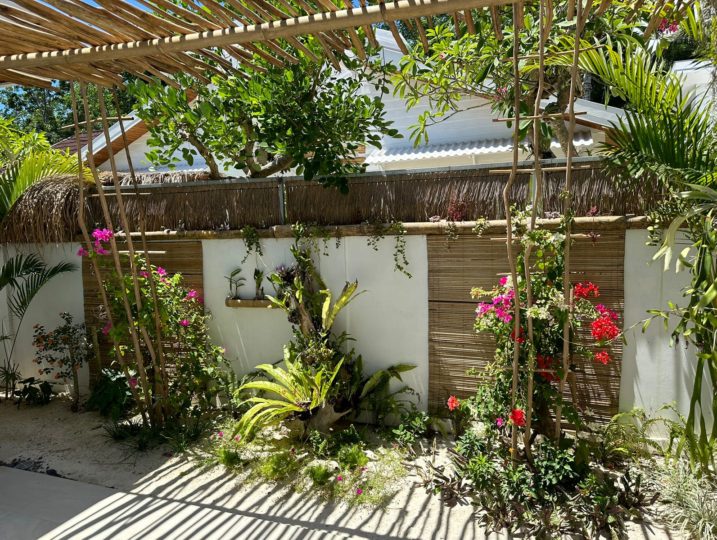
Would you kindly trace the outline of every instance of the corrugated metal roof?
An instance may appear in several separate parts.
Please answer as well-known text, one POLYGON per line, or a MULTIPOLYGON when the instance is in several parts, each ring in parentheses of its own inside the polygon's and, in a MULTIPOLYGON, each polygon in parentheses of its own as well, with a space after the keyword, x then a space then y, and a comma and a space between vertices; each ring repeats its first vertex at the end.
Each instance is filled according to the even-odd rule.
MULTIPOLYGON (((405 146, 384 148, 373 152, 367 152, 365 163, 370 164, 378 164, 462 156, 473 156, 508 152, 512 150, 512 139, 508 138, 495 139, 436 145, 428 145, 416 147, 405 146)), ((589 146, 593 144, 591 132, 578 132, 574 138, 574 146, 589 146)), ((553 141, 551 146, 555 148, 561 147, 557 141, 553 141)))

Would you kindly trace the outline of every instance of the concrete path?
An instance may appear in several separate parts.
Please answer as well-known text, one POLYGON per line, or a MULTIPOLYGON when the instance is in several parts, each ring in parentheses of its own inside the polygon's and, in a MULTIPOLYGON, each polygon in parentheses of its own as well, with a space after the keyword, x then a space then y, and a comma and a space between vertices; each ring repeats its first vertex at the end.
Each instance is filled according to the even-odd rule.
MULTIPOLYGON (((129 492, 121 491, 35 473, 0 467, 0 540, 165 539, 190 539, 295 540, 304 539, 431 540, 503 538, 507 535, 485 535, 468 507, 447 507, 421 489, 401 490, 387 508, 369 509, 336 505, 307 496, 261 485, 249 488, 237 484, 233 477, 216 468, 204 469, 194 464, 173 463, 155 471, 129 492)), ((665 531, 650 524, 630 524, 629 539, 673 538, 665 531)))

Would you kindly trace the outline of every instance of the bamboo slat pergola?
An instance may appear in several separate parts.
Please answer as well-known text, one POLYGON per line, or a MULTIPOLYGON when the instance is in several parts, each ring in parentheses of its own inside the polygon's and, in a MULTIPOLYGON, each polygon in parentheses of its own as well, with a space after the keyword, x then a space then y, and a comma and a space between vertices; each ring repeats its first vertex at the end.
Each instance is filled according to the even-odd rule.
MULTIPOLYGON (((125 73, 144 79, 156 77, 171 85, 173 74, 186 73, 206 82, 211 75, 235 73, 239 64, 252 69, 255 56, 280 67, 297 61, 292 49, 316 57, 299 39, 310 34, 320 43, 326 58, 335 64, 335 53, 352 49, 359 58, 367 57, 361 34, 374 46, 373 24, 383 23, 390 29, 404 53, 408 51, 398 31, 398 21, 417 30, 420 44, 428 51, 427 28, 434 27, 434 16, 449 15, 457 26, 462 21, 468 33, 475 33, 474 10, 489 10, 497 39, 503 39, 502 27, 509 19, 516 37, 524 26, 524 0, 359 0, 358 4, 352 0, 188 0, 180 4, 170 0, 30 0, 13 0, 0 5, 0 82, 51 88, 54 80, 79 81, 88 133, 92 133, 86 86, 121 87, 125 73), (511 14, 501 6, 512 5, 511 14)), ((157 340, 152 340, 145 329, 134 324, 130 302, 141 305, 138 276, 141 269, 130 259, 131 289, 123 292, 122 300, 129 325, 134 358, 141 382, 141 392, 132 388, 145 422, 163 420, 162 399, 168 390, 159 316, 155 315, 157 340), (142 344, 148 352, 155 379, 151 392, 146 361, 141 355, 142 344)), ((570 105, 566 115, 571 141, 577 115, 574 109, 581 45, 580 37, 590 12, 602 13, 609 8, 612 0, 603 0, 595 7, 592 0, 534 0, 531 5, 539 5, 538 81, 543 81, 545 52, 555 12, 559 11, 574 24, 575 45, 570 72, 570 105)), ((520 117, 520 50, 518 40, 514 40, 512 59, 515 92, 513 162, 503 196, 507 221, 507 245, 513 283, 518 281, 511 226, 510 190, 518 175, 519 127, 522 119, 532 121, 537 134, 544 115, 520 117)), ((150 265, 143 224, 139 226, 142 247, 138 250, 133 244, 111 144, 108 151, 120 221, 114 224, 93 158, 90 138, 87 166, 94 177, 107 228, 124 231, 129 254, 142 253, 146 264, 150 265)), ((569 221, 565 247, 564 305, 572 305, 569 257, 571 239, 569 221)), ((80 160, 80 186, 79 221, 89 250, 92 244, 84 220, 84 163, 80 160)), ((516 339, 512 365, 513 379, 512 402, 516 404, 520 346, 516 339)), ((655 30, 667 1, 656 1, 645 34, 655 30)), ((533 173, 539 197, 544 172, 539 152, 535 152, 533 173)), ((570 216, 571 163, 574 156, 569 149, 564 213, 570 216)), ((103 133, 109 142, 108 121, 103 92, 98 92, 103 133)), ((94 270, 110 322, 111 315, 99 268, 95 261, 94 270)), ((124 277, 115 240, 111 240, 115 271, 121 281, 124 277)), ((80 112, 73 86, 74 121, 79 149, 80 112)), ((514 302, 514 332, 519 336, 521 312, 519 302, 514 302)), ((513 456, 517 458, 518 430, 514 425, 512 433, 513 456)), ((562 368, 567 372, 570 352, 565 339, 562 368)), ((527 364, 528 380, 533 381, 534 351, 527 364)), ((644 0, 630 2, 635 13, 643 8, 644 0)), ((117 360, 126 371, 129 361, 117 352, 117 360)), ((528 319, 528 348, 532 350, 532 325, 528 319)), ((535 227, 537 203, 533 205, 530 228, 535 227)), ((559 434, 562 422, 558 408, 555 428, 559 434)), ((526 418, 532 418, 531 403, 527 402, 526 418)), ((529 424, 524 447, 529 451, 529 424)), ((530 283, 530 270, 520 277, 530 283)), ((566 382, 566 375, 560 379, 561 390, 566 382)), ((152 295, 156 306, 156 292, 152 286, 152 295)))

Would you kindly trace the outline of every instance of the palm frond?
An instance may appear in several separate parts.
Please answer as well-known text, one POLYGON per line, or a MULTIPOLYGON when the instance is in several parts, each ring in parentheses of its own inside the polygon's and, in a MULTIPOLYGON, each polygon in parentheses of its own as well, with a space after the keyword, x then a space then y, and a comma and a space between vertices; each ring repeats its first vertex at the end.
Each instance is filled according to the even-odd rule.
POLYGON ((37 255, 33 254, 26 255, 18 254, 11 258, 0 267, 0 291, 7 286, 14 287, 18 285, 20 279, 32 274, 41 272, 46 269, 46 265, 37 255))
POLYGON ((31 273, 23 277, 22 281, 18 282, 12 287, 12 291, 8 299, 8 305, 11 312, 20 319, 22 319, 30 304, 42 287, 52 279, 60 274, 75 271, 76 267, 73 263, 62 262, 50 267, 46 267, 40 271, 31 273))

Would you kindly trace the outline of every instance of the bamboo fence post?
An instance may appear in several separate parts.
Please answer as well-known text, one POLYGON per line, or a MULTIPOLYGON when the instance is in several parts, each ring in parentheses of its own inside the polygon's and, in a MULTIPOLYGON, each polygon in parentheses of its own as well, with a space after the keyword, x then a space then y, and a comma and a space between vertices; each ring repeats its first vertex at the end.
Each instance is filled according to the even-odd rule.
MULTIPOLYGON (((70 85, 71 91, 71 100, 75 132, 79 172, 78 221, 88 253, 92 251, 92 244, 85 220, 85 183, 81 151, 80 130, 77 98, 73 81, 70 85)), ((114 324, 106 292, 102 281, 101 270, 96 260, 93 256, 90 260, 97 282, 103 305, 106 311, 110 327, 114 324)), ((117 341, 113 336, 113 346, 117 360, 127 379, 130 379, 129 367, 120 353, 117 341)), ((136 402, 141 403, 137 390, 130 385, 130 390, 136 402)), ((96 354, 99 360, 99 348, 96 343, 97 339, 96 331, 93 331, 93 344, 96 348, 96 354)), ((144 426, 148 425, 148 420, 145 409, 141 409, 141 414, 144 426)), ((91 136, 91 130, 88 134, 88 141, 91 136)), ((80 83, 81 90, 85 83, 80 83)), ((101 369, 101 361, 98 365, 101 369)))
MULTIPOLYGON (((138 198, 137 203, 139 210, 139 229, 144 259, 149 270, 151 266, 150 254, 146 238, 146 206, 145 201, 140 200, 137 180, 132 161, 127 138, 122 118, 120 113, 119 118, 119 125, 131 180, 138 198)), ((154 312, 155 328, 157 343, 157 352, 159 361, 160 385, 164 399, 168 399, 168 375, 166 369, 166 364, 162 336, 162 329, 161 318, 159 312, 159 302, 156 290, 156 285, 153 274, 150 273, 150 289, 154 306, 154 312)), ((116 90, 112 90, 116 110, 120 111, 120 103, 116 90)), ((131 234, 127 230, 127 236, 130 240, 131 234)))
MULTIPOLYGON (((143 305, 137 265, 135 255, 134 243, 131 237, 131 228, 119 183, 119 177, 109 132, 109 124, 107 118, 107 112, 103 89, 98 88, 98 98, 102 129, 105 139, 112 176, 113 185, 121 224, 125 232, 127 246, 129 253, 129 264, 135 300, 138 310, 141 310, 143 305)), ((152 341, 146 329, 138 324, 138 329, 148 350, 153 367, 158 368, 157 355, 152 341)), ((159 421, 163 422, 164 413, 163 406, 166 402, 168 395, 162 395, 163 403, 153 403, 152 407, 155 409, 155 413, 159 413, 159 421)), ((153 374, 162 376, 159 369, 154 369, 153 374)), ((159 385, 163 389, 161 379, 159 385)))
MULTIPOLYGON (((571 290, 570 277, 570 256, 572 221, 572 181, 573 141, 575 129, 575 101, 577 93, 578 75, 578 65, 581 45, 580 40, 587 17, 583 15, 583 11, 589 14, 592 4, 592 0, 588 0, 584 10, 583 0, 575 1, 576 9, 576 24, 575 39, 571 70, 571 75, 568 116, 568 144, 566 157, 565 188, 565 201, 563 213, 566 221, 564 252, 563 297, 568 314, 563 329, 563 343, 562 360, 563 374, 559 382, 559 399, 562 399, 567 375, 570 365, 570 336, 573 298, 571 290)), ((556 409, 555 428, 555 434, 556 440, 560 438, 562 423, 562 407, 560 403, 556 409)))
MULTIPOLYGON (((117 276, 121 284, 120 288, 124 310, 127 318, 130 335, 132 342, 138 372, 144 393, 144 411, 149 411, 152 418, 152 399, 149 389, 148 380, 141 351, 140 341, 134 323, 134 319, 127 294, 124 287, 124 273, 122 269, 115 237, 110 237, 111 253, 117 276)), ((94 161, 91 123, 89 111, 89 103, 85 84, 81 88, 85 115, 88 120, 87 129, 89 134, 88 139, 87 151, 88 165, 91 171, 98 190, 99 198, 106 224, 110 229, 114 230, 113 224, 104 192, 94 161)), ((142 401, 138 401, 139 405, 142 409, 142 401)), ((102 91, 98 86, 98 93, 102 91)), ((110 144, 109 138, 106 142, 110 144)))
MULTIPOLYGON (((524 436, 524 445, 527 458, 531 458, 530 444, 532 423, 535 361, 537 352, 534 345, 533 324, 532 316, 528 312, 527 317, 528 351, 528 377, 527 388, 526 421, 524 436)), ((541 121, 538 117, 533 122, 533 146, 535 187, 532 205, 529 231, 535 230, 538 208, 542 203, 543 175, 541 169, 542 146, 540 133, 541 121)), ((541 0, 539 7, 539 36, 538 47, 539 67, 537 75, 538 83, 534 104, 534 115, 540 110, 540 104, 544 88, 545 29, 545 12, 547 8, 545 0, 541 0)), ((524 259, 526 286, 526 307, 528 311, 533 304, 530 264, 530 258, 532 250, 532 244, 528 243, 525 249, 524 259)))
MULTIPOLYGON (((514 124, 512 169, 509 178, 503 191, 503 199, 506 216, 506 245, 513 287, 515 292, 514 301, 514 342, 512 368, 511 408, 515 409, 517 401, 520 347, 519 339, 520 333, 520 301, 518 291, 518 276, 512 238, 512 215, 510 205, 510 191, 517 175, 519 151, 520 99, 521 95, 520 82, 519 63, 514 60, 513 65, 514 91, 514 115, 516 119, 514 124)), ((518 8, 518 4, 513 4, 513 27, 514 31, 513 48, 513 57, 517 58, 519 54, 519 35, 520 23, 517 16, 522 12, 518 8)), ((517 460, 518 426, 513 425, 511 431, 511 447, 512 459, 517 460)))

